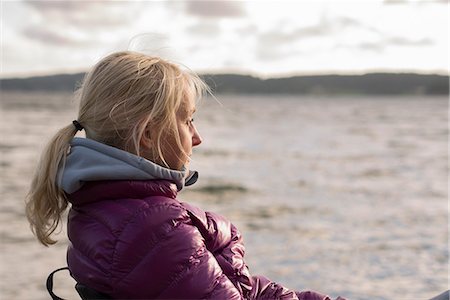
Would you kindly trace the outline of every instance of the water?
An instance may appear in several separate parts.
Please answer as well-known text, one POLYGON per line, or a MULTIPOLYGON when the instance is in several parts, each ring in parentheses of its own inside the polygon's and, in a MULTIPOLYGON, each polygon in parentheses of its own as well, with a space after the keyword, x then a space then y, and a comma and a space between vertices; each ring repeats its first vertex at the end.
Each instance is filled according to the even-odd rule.
MULTIPOLYGON (((262 274, 293 289, 314 289, 334 296, 341 295, 351 299, 426 299, 448 289, 448 158, 448 97, 371 97, 239 96, 219 96, 222 105, 208 98, 199 105, 195 122, 205 142, 194 151, 192 166, 200 172, 200 182, 180 194, 180 199, 227 216, 243 233, 247 250, 246 259, 252 274, 262 274)), ((64 228, 56 245, 46 248, 38 244, 30 232, 23 211, 23 200, 38 156, 46 141, 57 129, 70 123, 77 115, 69 94, 34 94, 2 93, 1 181, 0 219, 3 225, 0 231, 2 256, 0 286, 2 299, 48 299, 44 286, 45 278, 50 271, 65 264, 66 242, 64 228)), ((64 298, 77 299, 72 280, 66 272, 56 277, 56 291, 64 298)))

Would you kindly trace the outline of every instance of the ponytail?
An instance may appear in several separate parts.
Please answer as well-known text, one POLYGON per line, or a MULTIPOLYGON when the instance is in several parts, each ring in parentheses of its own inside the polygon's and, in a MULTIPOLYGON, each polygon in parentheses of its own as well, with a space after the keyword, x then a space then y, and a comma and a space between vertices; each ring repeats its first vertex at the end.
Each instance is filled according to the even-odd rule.
POLYGON ((34 175, 29 191, 26 198, 26 214, 32 230, 40 242, 46 247, 57 242, 49 237, 56 230, 61 220, 63 214, 68 205, 67 199, 63 191, 57 185, 58 168, 64 167, 65 159, 70 147, 70 142, 78 130, 71 124, 57 132, 47 145, 42 154, 34 175))

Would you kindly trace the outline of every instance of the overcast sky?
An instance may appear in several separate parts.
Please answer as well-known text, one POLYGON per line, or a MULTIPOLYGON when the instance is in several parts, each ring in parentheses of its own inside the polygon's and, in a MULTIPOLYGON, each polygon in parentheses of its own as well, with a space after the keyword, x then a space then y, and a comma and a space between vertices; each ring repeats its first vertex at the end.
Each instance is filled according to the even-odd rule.
POLYGON ((159 55, 185 65, 199 72, 228 72, 253 73, 262 76, 278 76, 294 74, 359 73, 375 71, 392 71, 448 74, 449 60, 449 1, 402 1, 398 0, 318 1, 120 1, 1 1, 2 77, 38 75, 55 73, 84 71, 102 57, 110 52, 129 49, 159 55))

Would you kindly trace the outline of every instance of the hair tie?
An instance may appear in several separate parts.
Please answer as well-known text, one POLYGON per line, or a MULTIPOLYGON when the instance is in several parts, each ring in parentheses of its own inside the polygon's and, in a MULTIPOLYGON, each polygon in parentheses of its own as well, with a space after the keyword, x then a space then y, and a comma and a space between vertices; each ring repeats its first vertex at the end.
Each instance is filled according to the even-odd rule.
POLYGON ((74 121, 72 122, 74 126, 77 130, 77 131, 81 131, 85 128, 76 120, 72 120, 74 121))

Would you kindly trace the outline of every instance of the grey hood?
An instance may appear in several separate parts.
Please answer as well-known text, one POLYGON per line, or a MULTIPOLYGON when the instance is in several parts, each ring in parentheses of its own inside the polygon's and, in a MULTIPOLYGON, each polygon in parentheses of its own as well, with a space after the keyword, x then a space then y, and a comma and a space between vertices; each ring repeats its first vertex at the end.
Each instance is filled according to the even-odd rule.
POLYGON ((154 163, 146 159, 116 148, 85 138, 75 138, 70 142, 71 147, 70 152, 67 157, 65 163, 58 172, 58 186, 62 188, 66 193, 70 194, 80 189, 85 182, 103 180, 145 180, 160 179, 175 182, 179 191, 185 186, 193 184, 197 181, 198 175, 197 171, 190 171, 188 176, 186 176, 186 171, 180 171, 168 169, 154 163))

